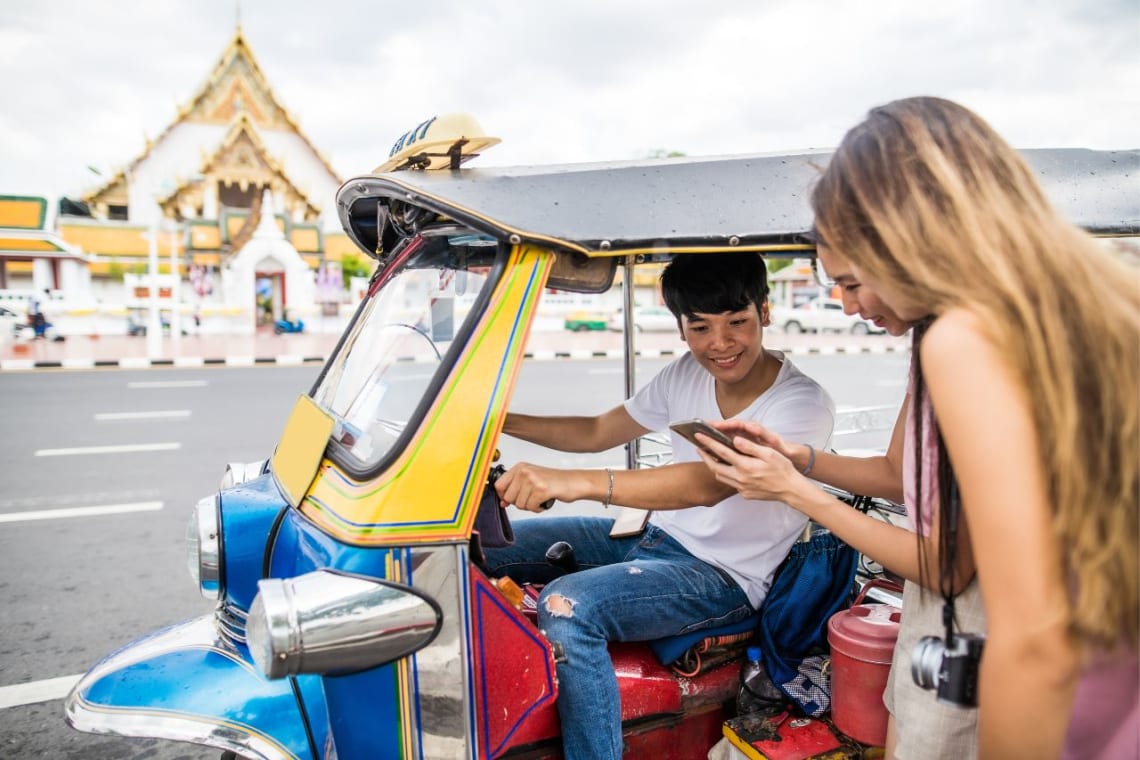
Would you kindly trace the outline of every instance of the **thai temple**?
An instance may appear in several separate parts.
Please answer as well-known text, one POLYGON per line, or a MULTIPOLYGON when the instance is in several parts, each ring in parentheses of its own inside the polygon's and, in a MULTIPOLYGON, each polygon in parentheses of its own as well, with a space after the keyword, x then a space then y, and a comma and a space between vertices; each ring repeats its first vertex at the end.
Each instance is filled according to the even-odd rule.
POLYGON ((359 253, 340 228, 333 202, 342 179, 275 96, 239 25, 221 56, 195 94, 163 131, 110 177, 78 198, 46 198, 0 194, 0 292, 11 300, 23 293, 50 291, 52 298, 107 324, 124 325, 131 310, 148 306, 152 283, 164 309, 196 314, 204 323, 228 332, 249 332, 274 319, 338 313, 345 295, 340 265, 346 256, 359 253), (156 255, 159 275, 151 278, 149 261, 156 255))

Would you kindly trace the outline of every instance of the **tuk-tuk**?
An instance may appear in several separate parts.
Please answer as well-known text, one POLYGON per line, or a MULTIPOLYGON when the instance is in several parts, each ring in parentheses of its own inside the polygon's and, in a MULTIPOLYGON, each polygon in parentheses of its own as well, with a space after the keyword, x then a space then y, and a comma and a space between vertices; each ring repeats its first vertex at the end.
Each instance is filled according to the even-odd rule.
MULTIPOLYGON (((360 248, 379 263, 366 296, 314 385, 298 399, 275 450, 266 462, 229 466, 220 491, 198 501, 187 531, 193 572, 204 596, 218 602, 213 614, 157 631, 109 655, 82 678, 66 701, 67 721, 80 731, 187 741, 248 758, 560 758, 553 654, 521 598, 507 593, 480 567, 482 537, 476 528, 481 506, 502 514, 488 479, 498 455, 498 440, 541 296, 549 288, 582 293, 605 293, 621 269, 625 318, 632 321, 634 269, 662 264, 678 253, 761 252, 767 257, 812 257, 808 192, 827 153, 497 169, 463 169, 464 161, 496 142, 469 127, 448 133, 442 119, 424 123, 401 138, 386 165, 345 183, 335 199, 342 226, 360 248)), ((620 687, 627 757, 684 760, 706 757, 732 713, 741 664, 739 648, 683 675, 640 642, 610 648, 620 687)), ((1133 187, 1138 154, 1049 149, 1025 153, 1058 206, 1078 223, 1100 234, 1137 234, 1133 187)), ((625 394, 633 390, 634 328, 625 324, 625 394)), ((833 757, 858 757, 866 748, 847 740, 833 757)), ((626 450, 626 467, 643 466, 636 443, 626 450)))

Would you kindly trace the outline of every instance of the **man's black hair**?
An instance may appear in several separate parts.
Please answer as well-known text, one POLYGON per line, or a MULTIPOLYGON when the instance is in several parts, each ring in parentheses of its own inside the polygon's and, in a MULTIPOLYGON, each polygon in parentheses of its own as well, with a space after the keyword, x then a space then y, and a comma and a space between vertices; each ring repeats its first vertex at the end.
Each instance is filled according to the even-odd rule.
POLYGON ((766 266, 762 257, 755 253, 726 253, 722 254, 678 254, 667 265, 660 278, 662 292, 666 305, 678 320, 683 316, 693 318, 697 313, 714 314, 744 310, 750 304, 754 304, 760 313, 769 291, 766 266))

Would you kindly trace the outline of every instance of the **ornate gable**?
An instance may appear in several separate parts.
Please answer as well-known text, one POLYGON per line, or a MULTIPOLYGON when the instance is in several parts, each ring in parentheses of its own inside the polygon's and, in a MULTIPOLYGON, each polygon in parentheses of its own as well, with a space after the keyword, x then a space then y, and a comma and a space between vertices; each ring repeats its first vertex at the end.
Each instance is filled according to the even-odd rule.
POLYGON ((182 124, 196 124, 220 127, 245 119, 264 131, 292 132, 321 165, 334 186, 342 182, 328 161, 301 130, 296 121, 279 102, 255 58, 239 26, 230 42, 204 83, 187 104, 179 109, 178 117, 153 141, 149 140, 143 153, 130 162, 125 170, 119 171, 111 181, 85 194, 84 200, 114 204, 126 196, 126 176, 147 159, 175 128, 182 124))
POLYGON ((173 192, 158 202, 165 212, 177 218, 199 218, 204 204, 204 187, 235 187, 238 193, 252 195, 268 188, 281 199, 291 218, 311 221, 316 219, 320 211, 307 196, 285 173, 281 166, 268 151, 250 116, 243 113, 232 126, 213 155, 206 158, 194 178, 180 183, 173 192))
POLYGON ((239 28, 216 66, 189 105, 183 109, 179 119, 192 123, 228 124, 241 115, 246 115, 262 129, 289 129, 291 120, 278 102, 239 28))

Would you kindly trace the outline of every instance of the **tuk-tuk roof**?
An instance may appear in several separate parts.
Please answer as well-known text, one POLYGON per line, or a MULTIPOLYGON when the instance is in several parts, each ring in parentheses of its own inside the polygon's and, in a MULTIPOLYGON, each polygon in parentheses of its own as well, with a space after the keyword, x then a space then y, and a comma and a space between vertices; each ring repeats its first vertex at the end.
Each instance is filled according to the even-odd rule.
MULTIPOLYGON (((793 250, 807 247, 801 237, 812 225, 808 194, 831 155, 830 151, 778 155, 660 159, 617 163, 397 172, 359 177, 347 181, 337 194, 338 210, 345 230, 364 251, 376 251, 377 203, 387 206, 393 200, 420 206, 497 239, 536 243, 595 256, 723 250, 793 250)), ((1134 235, 1140 233, 1140 151, 1098 151, 1082 149, 1038 149, 1021 151, 1058 210, 1072 222, 1099 235, 1134 235)))

